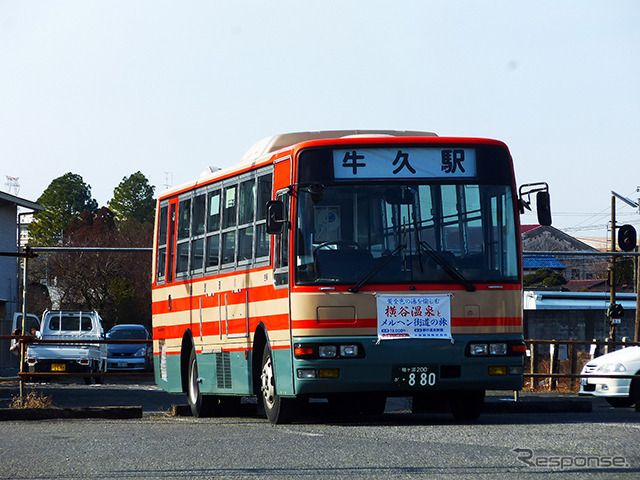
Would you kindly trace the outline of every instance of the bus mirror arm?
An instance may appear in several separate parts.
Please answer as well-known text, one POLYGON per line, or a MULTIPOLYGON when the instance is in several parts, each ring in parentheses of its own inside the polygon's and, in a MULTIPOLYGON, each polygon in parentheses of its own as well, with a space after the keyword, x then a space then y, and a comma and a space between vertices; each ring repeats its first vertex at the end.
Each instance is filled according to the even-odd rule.
POLYGON ((286 222, 285 218, 284 205, 283 201, 277 200, 272 200, 267 203, 267 233, 272 235, 275 234, 281 234, 283 230, 284 225, 286 222))
POLYGON ((546 182, 537 182, 539 183, 524 184, 519 187, 518 203, 519 210, 521 214, 525 213, 525 210, 531 210, 531 200, 530 196, 534 193, 536 193, 536 206, 538 218, 540 225, 548 226, 552 223, 550 203, 549 187, 546 182))

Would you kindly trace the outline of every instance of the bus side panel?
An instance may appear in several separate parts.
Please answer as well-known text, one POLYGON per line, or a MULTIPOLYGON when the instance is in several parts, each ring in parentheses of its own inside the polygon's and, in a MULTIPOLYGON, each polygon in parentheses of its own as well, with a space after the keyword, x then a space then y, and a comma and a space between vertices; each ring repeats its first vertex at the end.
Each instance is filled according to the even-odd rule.
POLYGON ((227 351, 214 353, 210 351, 204 352, 197 355, 198 369, 199 376, 203 379, 200 387, 202 392, 220 395, 248 395, 252 394, 251 375, 251 358, 244 350, 231 352, 227 351))
POLYGON ((272 355, 276 378, 276 386, 277 392, 280 396, 287 397, 293 396, 295 395, 292 360, 292 353, 290 348, 272 349, 272 355))
POLYGON ((154 353, 154 371, 156 384, 164 390, 171 393, 183 393, 181 371, 180 354, 167 354, 166 349, 162 350, 162 345, 165 341, 155 342, 161 345, 159 353, 154 353))

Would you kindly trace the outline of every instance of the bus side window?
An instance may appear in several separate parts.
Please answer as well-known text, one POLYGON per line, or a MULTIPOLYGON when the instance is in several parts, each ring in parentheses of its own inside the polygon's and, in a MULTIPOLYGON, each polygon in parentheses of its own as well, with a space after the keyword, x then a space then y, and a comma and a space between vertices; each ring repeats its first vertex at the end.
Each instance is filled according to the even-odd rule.
POLYGON ((204 252, 204 246, 206 199, 206 194, 203 192, 194 197, 193 204, 193 211, 191 221, 191 233, 192 231, 191 248, 190 269, 192 273, 201 273, 203 268, 204 252))
POLYGON ((167 279, 169 283, 173 281, 174 256, 175 242, 175 227, 176 211, 176 207, 175 203, 170 206, 169 230, 168 247, 169 251, 167 279))
POLYGON ((205 267, 206 271, 212 271, 217 269, 219 264, 220 242, 221 200, 221 189, 216 189, 208 193, 208 204, 206 215, 207 219, 207 223, 205 263, 205 267))
POLYGON ((240 183, 238 207, 239 208, 238 219, 238 247, 237 252, 238 262, 251 262, 252 258, 254 234, 255 193, 255 177, 240 183))
MULTIPOLYGON (((288 260, 289 250, 289 238, 290 230, 288 227, 288 222, 286 222, 282 233, 275 235, 274 269, 274 281, 276 286, 283 286, 288 284, 289 278, 289 264, 288 260)), ((288 220, 289 210, 289 196, 283 193, 281 193, 276 196, 276 200, 282 201, 284 205, 285 217, 285 221, 288 220)))
POLYGON ((272 185, 272 174, 258 176, 257 198, 256 215, 256 230, 255 255, 255 259, 267 257, 269 256, 270 237, 267 233, 266 225, 267 215, 267 202, 271 199, 272 185))
POLYGON ((179 202, 178 216, 178 235, 176 251, 176 275, 183 274, 187 272, 189 264, 189 242, 190 234, 191 202, 191 198, 188 198, 179 202))
POLYGON ((221 262, 223 267, 231 267, 235 265, 236 242, 237 207, 237 184, 224 188, 224 194, 222 207, 222 225, 221 262))
POLYGON ((158 283, 164 281, 166 272, 167 238, 168 214, 168 205, 164 205, 160 209, 157 244, 158 245, 157 252, 156 277, 158 283))

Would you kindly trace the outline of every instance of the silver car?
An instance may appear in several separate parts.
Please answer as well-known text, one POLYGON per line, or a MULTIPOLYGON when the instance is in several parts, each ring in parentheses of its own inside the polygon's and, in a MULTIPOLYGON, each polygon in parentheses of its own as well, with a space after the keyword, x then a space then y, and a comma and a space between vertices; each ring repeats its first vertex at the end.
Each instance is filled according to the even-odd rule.
MULTIPOLYGON (((107 368, 110 371, 139 370, 144 371, 149 371, 153 368, 152 347, 147 341, 142 343, 109 344, 107 350, 108 353, 107 368)), ((135 324, 129 324, 127 325, 115 325, 107 334, 107 339, 112 340, 140 340, 145 341, 150 339, 150 335, 144 326, 135 324)))
POLYGON ((640 401, 640 379, 615 378, 619 376, 640 375, 640 347, 635 346, 625 348, 596 358, 587 363, 581 371, 581 382, 580 395, 590 395, 604 397, 614 407, 628 407, 640 401), (594 375, 610 375, 610 378, 596 377, 589 378, 594 375))

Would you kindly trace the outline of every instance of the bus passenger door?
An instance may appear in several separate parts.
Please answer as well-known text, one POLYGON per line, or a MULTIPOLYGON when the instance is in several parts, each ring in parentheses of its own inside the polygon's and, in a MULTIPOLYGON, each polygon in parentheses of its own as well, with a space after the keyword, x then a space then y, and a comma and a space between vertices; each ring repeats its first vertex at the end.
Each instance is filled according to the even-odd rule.
POLYGON ((282 232, 274 237, 274 259, 273 263, 274 271, 274 284, 276 288, 289 286, 289 236, 290 232, 289 211, 289 194, 285 191, 281 191, 276 194, 276 200, 283 202, 285 215, 284 219, 285 223, 282 232))
POLYGON ((274 174, 273 187, 275 192, 275 200, 282 201, 284 206, 284 225, 281 234, 274 235, 274 247, 273 266, 274 284, 276 288, 288 286, 289 282, 289 240, 291 231, 290 226, 290 201, 289 188, 292 184, 291 157, 287 157, 278 161, 274 166, 274 174))
POLYGON ((170 205, 169 222, 168 254, 168 259, 167 282, 172 283, 174 278, 175 258, 175 243, 176 221, 176 217, 177 199, 173 199, 170 205))
POLYGON ((279 395, 294 393, 293 365, 293 357, 291 331, 290 276, 290 257, 292 224, 291 219, 292 200, 290 190, 293 181, 291 171, 292 158, 288 157, 277 162, 274 166, 274 176, 273 187, 275 194, 273 199, 282 203, 283 209, 281 221, 282 225, 281 231, 272 236, 273 244, 273 282, 275 290, 275 296, 279 298, 287 298, 287 303, 279 303, 278 310, 273 312, 275 316, 281 318, 286 317, 286 327, 283 321, 268 326, 268 338, 272 356, 276 390, 279 395))

